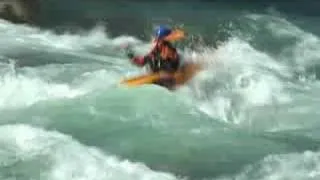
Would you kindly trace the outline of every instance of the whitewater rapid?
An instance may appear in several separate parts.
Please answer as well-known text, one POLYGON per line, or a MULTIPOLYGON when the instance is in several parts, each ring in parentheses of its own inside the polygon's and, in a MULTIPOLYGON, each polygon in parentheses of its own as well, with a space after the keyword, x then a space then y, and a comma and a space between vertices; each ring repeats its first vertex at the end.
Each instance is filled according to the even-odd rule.
POLYGON ((34 179, 67 180, 119 179, 169 180, 178 179, 252 179, 256 180, 293 179, 320 179, 318 113, 319 101, 317 97, 320 86, 312 67, 318 64, 319 38, 311 33, 305 32, 283 18, 259 15, 243 16, 243 22, 253 27, 247 35, 245 31, 237 32, 217 48, 205 47, 199 52, 192 52, 188 49, 179 49, 187 59, 205 62, 208 67, 184 87, 173 93, 159 87, 153 86, 130 89, 117 85, 121 78, 145 72, 130 64, 118 46, 124 43, 132 43, 137 45, 136 50, 140 53, 146 52, 150 45, 133 37, 123 36, 115 38, 108 37, 102 28, 98 27, 87 33, 57 35, 50 31, 24 25, 16 25, 0 20, 0 76, 0 109, 1 113, 0 140, 0 178, 5 180, 14 179, 34 179), (257 42, 259 38, 274 38, 274 41, 285 42, 276 49, 267 49, 257 42), (272 34, 258 37, 260 29, 272 34))

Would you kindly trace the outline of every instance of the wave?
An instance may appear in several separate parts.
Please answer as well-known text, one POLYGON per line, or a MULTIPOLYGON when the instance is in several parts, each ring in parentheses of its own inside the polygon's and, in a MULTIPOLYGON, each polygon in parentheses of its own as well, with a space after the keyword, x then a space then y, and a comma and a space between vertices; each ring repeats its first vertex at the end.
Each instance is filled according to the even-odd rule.
POLYGON ((186 86, 173 93, 159 87, 151 86, 132 89, 117 86, 120 78, 142 72, 138 68, 131 66, 118 47, 123 43, 133 43, 138 53, 146 52, 150 44, 133 36, 124 35, 114 38, 110 37, 101 26, 84 33, 62 34, 24 25, 14 25, 4 21, 0 23, 0 35, 3 40, 1 48, 0 85, 1 132, 7 135, 0 138, 1 152, 0 177, 4 179, 12 178, 57 179, 180 179, 186 177, 191 179, 218 178, 223 176, 228 179, 271 179, 276 176, 282 179, 295 175, 296 179, 311 179, 318 176, 314 171, 319 167, 312 159, 318 156, 318 112, 319 103, 317 96, 319 88, 315 70, 309 69, 318 64, 318 37, 299 28, 285 19, 268 15, 251 14, 239 17, 245 30, 231 31, 232 36, 215 48, 205 46, 198 51, 179 49, 186 59, 205 62, 208 68, 186 86), (307 168, 299 168, 302 160, 306 160, 307 168), (273 43, 266 47, 269 40, 273 43))

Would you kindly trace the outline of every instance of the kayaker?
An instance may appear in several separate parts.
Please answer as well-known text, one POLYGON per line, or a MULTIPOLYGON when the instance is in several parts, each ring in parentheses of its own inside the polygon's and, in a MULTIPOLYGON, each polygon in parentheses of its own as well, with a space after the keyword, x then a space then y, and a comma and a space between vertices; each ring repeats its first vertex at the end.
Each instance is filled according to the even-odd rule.
POLYGON ((133 64, 142 67, 146 65, 149 65, 151 72, 162 72, 163 77, 168 77, 179 69, 180 63, 180 58, 178 53, 176 49, 171 42, 179 40, 184 37, 184 33, 179 30, 172 30, 171 28, 161 25, 156 29, 154 38, 153 42, 154 44, 152 49, 147 55, 143 56, 136 56, 130 51, 128 52, 128 56, 133 64))

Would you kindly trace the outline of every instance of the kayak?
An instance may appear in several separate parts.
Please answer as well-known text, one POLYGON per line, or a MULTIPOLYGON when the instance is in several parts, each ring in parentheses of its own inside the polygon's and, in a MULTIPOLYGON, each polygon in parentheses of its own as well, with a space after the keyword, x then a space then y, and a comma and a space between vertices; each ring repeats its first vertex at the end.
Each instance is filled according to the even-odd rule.
POLYGON ((201 69, 201 68, 200 64, 194 63, 187 63, 181 66, 178 71, 174 73, 169 75, 169 79, 168 77, 164 79, 160 74, 161 74, 161 72, 146 74, 122 80, 121 83, 129 87, 135 87, 148 84, 154 84, 159 85, 165 87, 169 89, 174 89, 185 84, 195 76, 201 69))

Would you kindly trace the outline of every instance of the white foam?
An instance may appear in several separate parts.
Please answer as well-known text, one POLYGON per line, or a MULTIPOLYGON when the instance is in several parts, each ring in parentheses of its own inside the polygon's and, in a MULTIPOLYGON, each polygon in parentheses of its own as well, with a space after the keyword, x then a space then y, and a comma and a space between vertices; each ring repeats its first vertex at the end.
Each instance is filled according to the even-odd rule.
MULTIPOLYGON (((24 25, 16 25, 0 19, 0 37, 2 40, 0 43, 0 50, 1 58, 7 60, 7 53, 12 52, 16 57, 16 52, 22 53, 27 52, 32 52, 35 48, 41 52, 49 52, 59 54, 66 54, 74 56, 76 60, 77 57, 86 58, 90 61, 97 60, 109 63, 113 65, 108 72, 105 70, 97 70, 93 72, 84 72, 74 79, 84 80, 76 87, 72 87, 71 83, 57 83, 49 82, 40 77, 23 74, 18 75, 14 73, 14 68, 8 72, 5 71, 1 73, 0 82, 0 108, 4 108, 28 106, 40 101, 61 98, 73 98, 86 93, 94 89, 109 86, 119 80, 120 77, 116 78, 116 69, 120 68, 124 69, 124 65, 130 66, 128 61, 122 61, 121 57, 112 57, 107 54, 101 55, 89 52, 91 48, 105 48, 111 51, 113 47, 117 47, 123 43, 138 43, 139 41, 133 37, 123 36, 113 39, 109 38, 103 27, 99 26, 88 32, 76 34, 71 34, 67 33, 59 35, 49 31, 42 30, 38 28, 24 25)), ((36 68, 30 68, 30 71, 36 71, 36 68)), ((43 67, 47 71, 51 71, 47 67, 43 67)), ((18 61, 24 61, 22 58, 18 61)), ((5 66, 1 71, 6 68, 5 66)))
POLYGON ((297 69, 302 68, 302 69, 306 66, 312 65, 314 64, 318 64, 318 60, 320 57, 319 53, 320 51, 320 44, 319 37, 311 33, 305 31, 294 24, 290 22, 284 18, 280 17, 275 17, 263 15, 249 15, 248 18, 253 19, 257 21, 267 20, 266 29, 270 32, 276 37, 280 39, 289 39, 293 40, 291 44, 288 44, 288 47, 283 50, 280 55, 281 59, 292 63, 297 67, 291 67, 297 69))
POLYGON ((49 30, 44 30, 34 27, 23 25, 17 25, 10 23, 6 21, 0 20, 0 37, 2 41, 0 43, 0 52, 6 54, 11 52, 12 53, 19 51, 25 51, 39 50, 43 52, 60 53, 64 54, 77 55, 77 53, 81 53, 86 56, 91 55, 94 60, 95 57, 99 60, 104 57, 99 57, 98 54, 93 54, 88 52, 88 49, 103 49, 102 53, 102 54, 108 55, 104 53, 104 51, 119 51, 121 45, 126 44, 136 44, 142 42, 136 38, 129 36, 121 36, 113 39, 109 37, 105 29, 105 27, 98 25, 90 31, 86 32, 73 33, 73 34, 66 32, 62 34, 57 34, 49 30))
POLYGON ((119 83, 122 77, 117 73, 110 71, 109 71, 102 69, 104 70, 98 70, 90 72, 86 72, 82 74, 79 77, 77 81, 81 81, 79 88, 86 92, 101 89, 105 89, 119 83))
POLYGON ((276 61, 264 53, 260 52, 252 47, 246 42, 236 38, 233 38, 213 51, 207 51, 205 56, 201 56, 208 63, 208 67, 205 73, 197 79, 198 89, 203 89, 200 92, 200 101, 199 108, 210 115, 225 121, 239 123, 247 118, 245 115, 247 109, 259 106, 269 105, 275 102, 280 103, 285 103, 290 101, 290 97, 284 89, 285 87, 283 82, 276 76, 274 72, 278 73, 285 77, 290 74, 286 66, 276 61))
MULTIPOLYGON (((144 180, 174 180, 179 179, 168 173, 159 172, 153 171, 142 163, 133 163, 127 160, 121 160, 114 156, 108 155, 96 148, 92 147, 87 147, 82 145, 70 137, 61 134, 57 132, 50 132, 37 128, 26 125, 8 125, 0 127, 0 132, 6 135, 0 137, 0 147, 7 147, 0 154, 0 156, 16 156, 16 161, 6 160, 5 165, 15 164, 19 166, 11 166, 11 168, 22 166, 35 166, 34 163, 39 162, 45 164, 46 167, 40 167, 34 168, 36 172, 25 171, 24 174, 18 174, 19 176, 30 177, 34 176, 34 173, 39 173, 39 168, 41 169, 42 178, 52 180, 99 180, 103 179, 108 180, 135 180, 139 179, 144 180)), ((11 178, 16 178, 13 173, 11 178)), ((18 171, 14 169, 10 169, 13 171, 18 171)))
POLYGON ((270 155, 265 158, 260 162, 254 165, 247 166, 243 171, 234 177, 230 178, 231 177, 217 178, 220 180, 246 180, 250 179, 255 180, 282 180, 286 179, 303 180, 316 180, 320 179, 320 152, 305 151, 304 153, 294 153, 283 155, 270 155))
POLYGON ((107 34, 105 32, 103 27, 99 26, 88 32, 81 34, 71 34, 66 32, 65 34, 58 35, 50 31, 46 30, 42 30, 38 28, 22 25, 17 25, 4 21, 0 21, 0 36, 2 40, 10 41, 9 46, 17 46, 21 45, 23 47, 29 44, 29 47, 42 48, 54 48, 62 50, 62 49, 67 50, 80 50, 87 46, 92 46, 94 47, 106 45, 108 38, 107 34))
POLYGON ((61 98, 73 98, 86 93, 87 91, 72 88, 67 84, 59 84, 46 82, 38 78, 34 78, 28 77, 21 75, 5 74, 0 77, 0 108, 11 108, 28 106, 32 105, 37 102, 45 100, 61 98))

